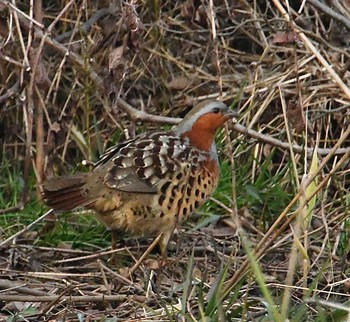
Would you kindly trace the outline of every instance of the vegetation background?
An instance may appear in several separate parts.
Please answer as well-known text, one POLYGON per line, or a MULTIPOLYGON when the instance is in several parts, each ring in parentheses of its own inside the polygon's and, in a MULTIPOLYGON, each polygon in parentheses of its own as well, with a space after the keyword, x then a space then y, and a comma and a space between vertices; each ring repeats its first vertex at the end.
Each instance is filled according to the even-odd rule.
POLYGON ((286 321, 349 321, 349 231, 350 79, 350 1, 257 0, 253 1, 201 0, 170 1, 148 0, 11 1, 1 0, 0 5, 0 202, 0 321, 286 321), (63 214, 52 214, 40 201, 38 183, 53 176, 89 170, 80 160, 96 161, 105 148, 147 129, 171 126, 196 103, 207 98, 220 99, 239 111, 239 123, 228 125, 218 136, 221 166, 221 182, 215 194, 175 235, 169 247, 169 264, 157 270, 158 253, 142 256, 150 244, 150 240, 124 240, 119 243, 117 264, 110 263, 110 236, 90 214, 80 210, 63 214))

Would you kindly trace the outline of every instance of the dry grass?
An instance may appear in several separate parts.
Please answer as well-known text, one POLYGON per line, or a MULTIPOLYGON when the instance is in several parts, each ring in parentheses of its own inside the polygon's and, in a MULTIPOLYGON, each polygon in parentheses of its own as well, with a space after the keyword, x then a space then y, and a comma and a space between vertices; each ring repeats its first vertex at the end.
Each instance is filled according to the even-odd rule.
POLYGON ((35 1, 34 9, 28 3, 0 1, 0 140, 2 148, 0 202, 4 209, 1 215, 0 269, 3 277, 0 281, 1 319, 37 321, 82 321, 117 320, 140 321, 199 320, 209 316, 212 320, 275 321, 325 321, 346 319, 349 284, 348 242, 349 236, 349 141, 350 100, 349 79, 350 3, 335 1, 330 8, 319 1, 268 1, 114 1, 51 1, 35 1), (52 232, 48 224, 53 218, 28 226, 43 212, 36 200, 35 183, 52 176, 86 169, 80 163, 81 159, 94 160, 111 144, 137 132, 179 121, 168 117, 181 117, 198 101, 209 97, 220 99, 239 108, 239 124, 229 126, 219 137, 223 177, 214 201, 208 204, 175 237, 169 251, 169 264, 160 270, 155 269, 158 255, 150 255, 131 275, 129 271, 146 250, 151 241, 128 241, 117 250, 120 261, 116 267, 109 263, 108 236, 96 222, 78 213, 62 216, 52 232), (318 153, 312 160, 313 148, 318 148, 318 153))

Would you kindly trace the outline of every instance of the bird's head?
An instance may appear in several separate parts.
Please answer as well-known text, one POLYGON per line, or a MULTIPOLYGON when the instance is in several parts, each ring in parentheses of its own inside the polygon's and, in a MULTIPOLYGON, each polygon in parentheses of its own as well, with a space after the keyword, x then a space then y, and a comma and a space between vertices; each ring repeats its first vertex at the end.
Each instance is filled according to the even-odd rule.
POLYGON ((218 101, 208 100, 200 103, 195 106, 176 127, 175 130, 181 137, 188 137, 192 145, 193 145, 200 149, 208 151, 213 143, 216 131, 218 129, 227 121, 236 117, 238 112, 229 109, 227 105, 218 101))

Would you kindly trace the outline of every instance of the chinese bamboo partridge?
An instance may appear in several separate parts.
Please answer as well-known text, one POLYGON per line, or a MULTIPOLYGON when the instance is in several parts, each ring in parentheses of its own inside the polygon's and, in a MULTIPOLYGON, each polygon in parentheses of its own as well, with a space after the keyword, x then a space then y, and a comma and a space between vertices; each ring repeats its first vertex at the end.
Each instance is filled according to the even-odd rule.
POLYGON ((219 169, 218 158, 214 138, 216 130, 237 114, 222 103, 217 101, 204 101, 195 106, 177 126, 167 131, 157 131, 147 132, 125 142, 115 145, 106 151, 95 165, 93 170, 87 173, 61 177, 47 182, 42 185, 42 193, 44 202, 53 209, 62 211, 69 210, 82 206, 92 209, 96 212, 98 219, 109 229, 113 231, 124 231, 133 236, 156 236, 162 234, 159 244, 162 254, 166 255, 166 246, 176 225, 191 214, 194 210, 201 206, 214 191, 217 185, 219 176, 219 169))

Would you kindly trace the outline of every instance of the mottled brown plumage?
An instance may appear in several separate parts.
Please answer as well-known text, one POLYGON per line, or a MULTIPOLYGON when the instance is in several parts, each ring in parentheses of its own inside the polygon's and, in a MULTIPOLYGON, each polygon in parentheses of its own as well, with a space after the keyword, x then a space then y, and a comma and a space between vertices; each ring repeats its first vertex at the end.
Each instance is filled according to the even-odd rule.
POLYGON ((179 125, 168 131, 159 131, 147 132, 110 148, 102 156, 91 172, 57 178, 42 184, 42 193, 44 202, 49 206, 57 210, 69 210, 83 206, 94 210, 98 218, 108 228, 113 231, 125 231, 134 236, 156 236, 162 233, 160 246, 164 256, 167 243, 176 225, 204 203, 216 188, 219 176, 219 168, 214 138, 216 130, 236 114, 224 104, 217 101, 205 101, 193 108, 179 125))

